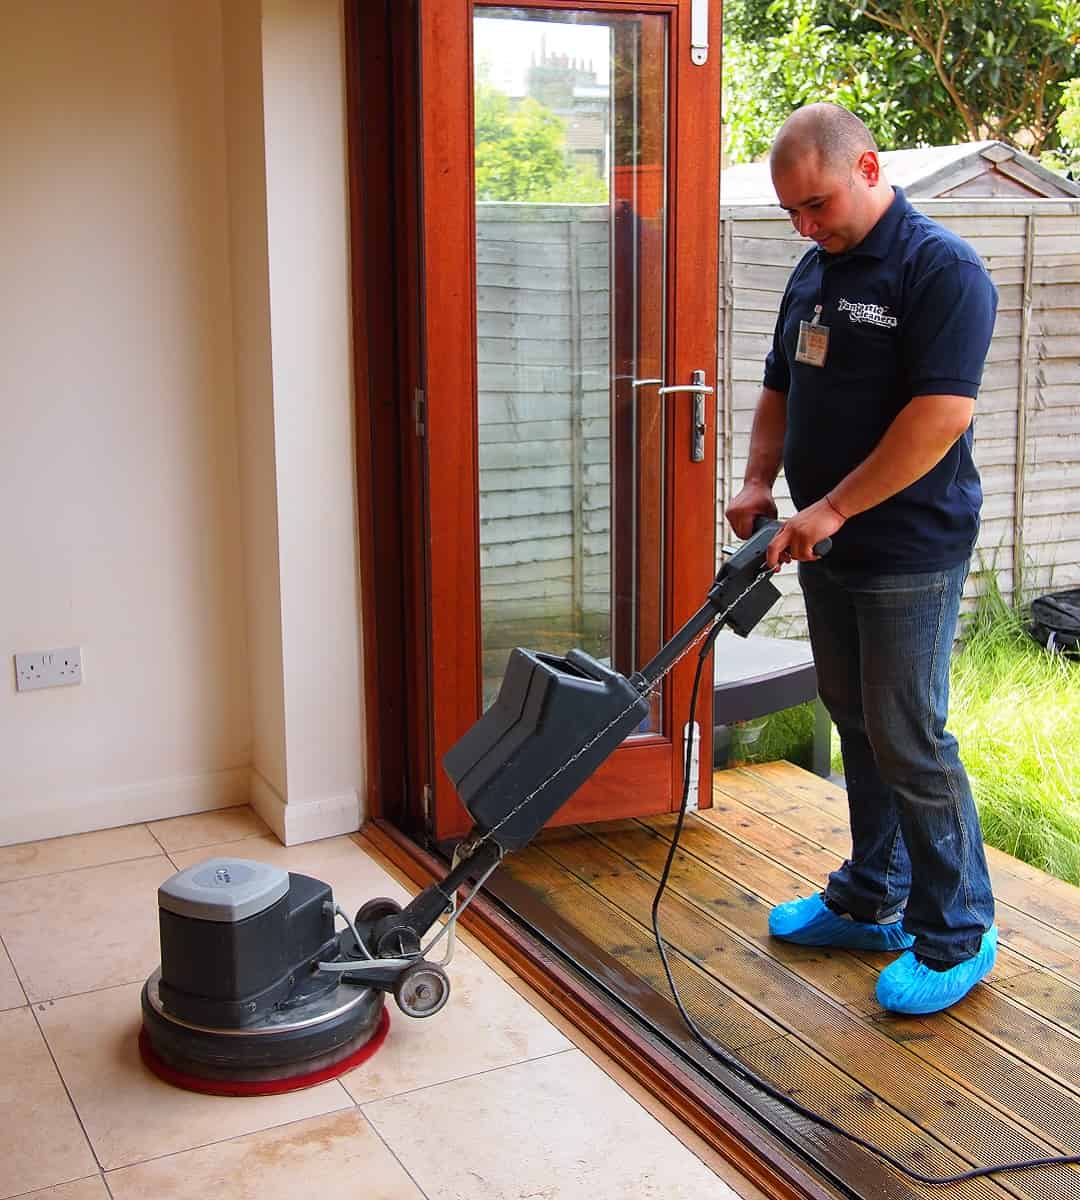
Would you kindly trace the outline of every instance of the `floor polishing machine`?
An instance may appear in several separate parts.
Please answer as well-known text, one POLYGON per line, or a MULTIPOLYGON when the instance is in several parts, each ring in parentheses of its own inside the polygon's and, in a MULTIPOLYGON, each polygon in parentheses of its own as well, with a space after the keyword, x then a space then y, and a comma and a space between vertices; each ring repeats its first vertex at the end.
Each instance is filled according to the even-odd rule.
POLYGON ((372 898, 351 918, 335 903, 330 885, 308 876, 240 858, 215 858, 178 872, 158 888, 161 964, 143 987, 140 1050, 147 1065, 166 1080, 194 1090, 234 1095, 296 1090, 349 1070, 375 1051, 386 1031, 385 995, 392 994, 400 1011, 413 1018, 432 1016, 446 1004, 451 989, 445 967, 452 952, 455 922, 505 855, 522 848, 649 713, 651 694, 663 676, 709 630, 725 625, 745 637, 778 597, 764 554, 779 525, 769 521, 723 563, 703 605, 645 667, 627 678, 577 648, 562 656, 520 649, 512 651, 496 701, 447 754, 443 763, 475 825, 459 845, 446 878, 424 890, 404 908, 392 899, 372 898))
MULTIPOLYGON (((387 897, 371 899, 351 918, 335 903, 328 883, 243 858, 215 858, 179 872, 159 887, 161 964, 142 988, 141 1054, 148 1067, 164 1079, 191 1090, 227 1095, 254 1095, 296 1090, 342 1074, 374 1053, 388 1030, 385 996, 392 993, 401 1012, 416 1018, 437 1014, 450 997, 447 972, 457 920, 507 853, 522 849, 649 713, 651 695, 665 674, 697 645, 698 655, 690 703, 694 705, 713 640, 724 626, 745 637, 779 597, 765 554, 780 524, 758 518, 753 536, 725 560, 701 607, 642 670, 625 677, 577 648, 561 656, 515 648, 510 657, 496 701, 444 757, 444 766, 475 826, 456 848, 449 873, 403 907, 387 897), (440 960, 431 956, 445 940, 440 960)), ((682 802, 652 908, 653 933, 674 1003, 693 1038, 727 1070, 814 1124, 864 1148, 918 1183, 951 1184, 1008 1171, 1080 1164, 1080 1154, 977 1167, 949 1177, 927 1175, 800 1103, 743 1064, 700 1028, 682 1002, 659 926, 659 911, 687 811, 690 779, 689 745, 682 802)), ((828 538, 813 548, 820 558, 832 547, 828 538)), ((733 1091, 721 1076, 713 1075, 720 1088, 733 1091)))

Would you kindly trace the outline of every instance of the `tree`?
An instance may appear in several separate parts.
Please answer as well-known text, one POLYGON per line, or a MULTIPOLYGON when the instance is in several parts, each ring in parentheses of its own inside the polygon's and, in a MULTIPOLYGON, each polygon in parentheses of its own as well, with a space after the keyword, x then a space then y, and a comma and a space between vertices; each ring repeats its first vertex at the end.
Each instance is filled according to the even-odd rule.
POLYGON ((859 113, 882 146, 893 148, 952 143, 991 137, 1013 142, 1035 152, 1058 144, 1057 120, 1062 103, 1058 81, 1080 74, 1080 0, 730 0, 725 9, 726 65, 725 109, 730 128, 730 156, 739 162, 763 155, 783 118, 797 106, 816 100, 833 100, 859 113))
POLYGON ((839 103, 861 116, 881 145, 890 147, 951 141, 957 125, 942 120, 929 101, 933 84, 915 46, 882 31, 871 31, 857 40, 848 37, 824 19, 824 4, 818 0, 731 0, 725 9, 724 112, 729 137, 728 154, 733 161, 753 161, 765 154, 779 125, 798 106, 823 100, 839 103))
POLYGON ((912 42, 932 65, 937 79, 962 121, 969 141, 986 137, 1023 141, 1034 154, 1056 142, 1056 123, 1062 107, 1056 84, 1080 71, 1080 0, 832 0, 832 10, 854 14, 853 30, 864 20, 912 42))
POLYGON ((607 182, 566 159, 566 123, 549 109, 529 96, 513 107, 505 94, 482 82, 477 84, 475 100, 475 166, 477 199, 483 201, 524 201, 553 203, 606 201, 608 196, 607 182))

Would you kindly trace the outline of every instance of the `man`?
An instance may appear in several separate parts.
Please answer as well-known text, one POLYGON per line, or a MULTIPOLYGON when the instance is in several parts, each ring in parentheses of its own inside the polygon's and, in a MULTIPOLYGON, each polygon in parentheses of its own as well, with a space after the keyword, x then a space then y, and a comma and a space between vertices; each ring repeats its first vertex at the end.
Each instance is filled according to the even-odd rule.
POLYGON ((978 529, 981 489, 971 452, 974 404, 996 314, 996 292, 979 258, 965 242, 919 213, 884 178, 874 141, 862 121, 838 105, 814 104, 794 112, 777 135, 770 158, 774 189, 799 234, 817 243, 795 267, 783 298, 754 419, 744 486, 726 512, 737 535, 749 536, 755 515, 776 516, 772 489, 782 463, 798 514, 784 525, 767 550, 770 566, 797 560, 821 695, 838 729, 844 761, 853 841, 851 857, 831 875, 824 893, 780 905, 769 915, 772 935, 803 944, 906 951, 879 975, 876 996, 886 1010, 931 1013, 955 1003, 992 969, 996 954, 993 900, 978 818, 955 739, 945 730, 950 656, 962 591, 978 529), (827 536, 834 540, 830 555, 818 561, 811 548, 827 536))

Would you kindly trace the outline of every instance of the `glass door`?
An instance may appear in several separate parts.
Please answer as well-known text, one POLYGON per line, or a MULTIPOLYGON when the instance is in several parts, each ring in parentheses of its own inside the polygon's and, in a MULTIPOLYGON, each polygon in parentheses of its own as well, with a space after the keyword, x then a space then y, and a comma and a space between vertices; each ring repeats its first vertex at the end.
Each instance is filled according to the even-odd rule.
MULTIPOLYGON (((484 707, 495 698, 509 651, 517 645, 559 653, 575 645, 627 675, 656 652, 662 631, 664 433, 659 388, 664 375, 666 195, 667 21, 663 16, 484 8, 474 16, 473 80, 476 219, 476 324, 481 626, 484 707)), ((659 731, 661 706, 657 697, 646 729, 659 731)))
MULTIPOLYGON (((696 370, 715 376, 719 104, 718 65, 691 61, 689 4, 497 5, 431 0, 421 11, 423 78, 422 162, 427 364, 424 404, 429 488, 436 836, 462 832, 469 823, 437 761, 496 695, 512 647, 562 653, 575 645, 626 675, 643 665, 702 599, 713 559, 714 437, 702 457, 692 453, 695 394, 683 391, 696 370), (701 141, 690 142, 686 122, 691 117, 701 141), (702 240, 678 249, 692 229, 702 240)), ((674 675, 656 695, 641 727, 555 818, 578 821, 667 811, 675 801, 681 779, 687 681, 674 675)))

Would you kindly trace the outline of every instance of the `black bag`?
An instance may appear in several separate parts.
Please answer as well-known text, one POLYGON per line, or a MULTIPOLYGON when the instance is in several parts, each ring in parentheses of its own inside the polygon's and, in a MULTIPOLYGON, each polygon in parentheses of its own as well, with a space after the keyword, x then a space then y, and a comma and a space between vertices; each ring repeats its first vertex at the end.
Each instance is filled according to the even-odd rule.
POLYGON ((1052 651, 1074 654, 1080 653, 1080 588, 1042 595, 1031 603, 1031 636, 1041 645, 1052 651))

